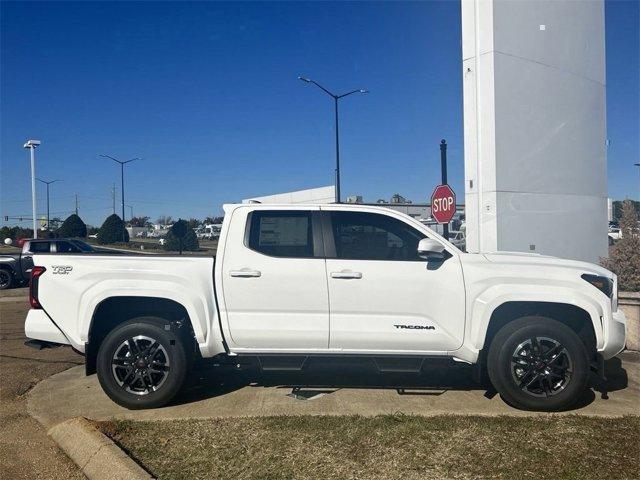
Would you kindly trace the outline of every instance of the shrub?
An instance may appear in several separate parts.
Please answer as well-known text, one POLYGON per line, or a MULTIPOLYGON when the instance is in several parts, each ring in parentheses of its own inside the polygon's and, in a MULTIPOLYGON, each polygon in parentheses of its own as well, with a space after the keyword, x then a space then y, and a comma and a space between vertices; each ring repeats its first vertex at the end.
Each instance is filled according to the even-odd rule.
POLYGON ((184 220, 181 219, 174 223, 165 238, 164 249, 168 251, 178 251, 182 250, 187 251, 197 251, 199 248, 199 243, 194 230, 188 227, 188 223, 184 220), (179 236, 177 234, 182 230, 186 232, 183 238, 182 236, 182 245, 181 245, 179 236))
POLYGON ((106 218, 106 219, 100 228, 97 235, 98 244, 109 244, 123 241, 128 243, 129 239, 129 236, 124 223, 118 215, 113 214, 106 218))
POLYGON ((87 229, 86 225, 82 220, 77 214, 72 214, 65 220, 56 233, 60 237, 72 237, 83 238, 87 236, 87 229))
POLYGON ((615 273, 618 277, 619 290, 632 291, 636 292, 640 290, 640 234, 638 230, 638 217, 633 204, 630 200, 625 200, 622 205, 621 210, 620 226, 623 237, 610 248, 609 257, 601 260, 602 265, 615 273))

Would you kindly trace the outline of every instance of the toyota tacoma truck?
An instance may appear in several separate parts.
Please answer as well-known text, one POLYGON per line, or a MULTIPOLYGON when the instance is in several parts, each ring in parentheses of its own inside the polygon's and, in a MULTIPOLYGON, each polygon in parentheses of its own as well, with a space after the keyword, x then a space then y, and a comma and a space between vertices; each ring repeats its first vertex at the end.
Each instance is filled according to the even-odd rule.
POLYGON ((178 394, 195 360, 239 364, 250 357, 264 369, 304 369, 307 360, 338 356, 347 361, 370 357, 382 371, 419 371, 424 359, 443 357, 480 366, 501 396, 514 407, 544 411, 568 408, 589 386, 589 368, 619 353, 625 345, 625 316, 618 308, 616 275, 597 265, 532 254, 514 253, 464 253, 413 218, 383 207, 338 204, 300 205, 233 204, 224 206, 225 215, 216 257, 200 257, 82 254, 35 254, 30 286, 30 309, 25 324, 26 336, 41 344, 66 344, 85 354, 87 374, 96 373, 103 389, 114 402, 131 409, 159 407, 168 403, 178 394))

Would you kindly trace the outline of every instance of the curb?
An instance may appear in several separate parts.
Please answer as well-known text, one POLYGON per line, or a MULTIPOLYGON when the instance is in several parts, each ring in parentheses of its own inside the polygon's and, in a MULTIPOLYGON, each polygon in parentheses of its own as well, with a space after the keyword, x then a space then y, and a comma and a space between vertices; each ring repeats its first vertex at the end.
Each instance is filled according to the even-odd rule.
POLYGON ((154 478, 129 457, 110 439, 96 428, 90 421, 83 417, 77 417, 56 425, 49 430, 48 434, 57 444, 76 464, 89 480, 147 480, 154 478))

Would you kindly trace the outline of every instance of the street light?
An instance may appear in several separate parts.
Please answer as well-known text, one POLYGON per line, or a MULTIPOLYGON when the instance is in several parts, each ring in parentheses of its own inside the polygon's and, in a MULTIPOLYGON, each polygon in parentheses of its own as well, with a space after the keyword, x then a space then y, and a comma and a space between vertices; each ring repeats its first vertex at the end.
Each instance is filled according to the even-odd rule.
POLYGON ((47 231, 50 231, 50 223, 49 192, 49 185, 56 182, 60 181, 62 181, 57 179, 52 181, 45 181, 38 178, 37 179, 37 180, 45 184, 46 184, 47 200, 47 231))
POLYGON ((138 160, 142 160, 138 157, 125 161, 121 161, 115 158, 108 155, 99 155, 102 157, 110 159, 120 164, 121 168, 121 194, 122 216, 122 221, 125 222, 125 207, 124 186, 124 165, 132 162, 138 160))
POLYGON ((336 150, 335 187, 335 199, 336 203, 340 203, 340 170, 339 147, 339 125, 338 102, 340 99, 355 93, 365 94, 370 92, 368 90, 358 89, 339 95, 334 94, 313 80, 299 75, 298 79, 306 83, 311 83, 315 85, 334 99, 335 119, 335 136, 336 150))
POLYGON ((32 197, 33 237, 35 239, 37 238, 36 211, 36 201, 35 178, 35 148, 41 145, 41 141, 39 140, 30 139, 22 146, 26 149, 30 149, 31 180, 32 197))

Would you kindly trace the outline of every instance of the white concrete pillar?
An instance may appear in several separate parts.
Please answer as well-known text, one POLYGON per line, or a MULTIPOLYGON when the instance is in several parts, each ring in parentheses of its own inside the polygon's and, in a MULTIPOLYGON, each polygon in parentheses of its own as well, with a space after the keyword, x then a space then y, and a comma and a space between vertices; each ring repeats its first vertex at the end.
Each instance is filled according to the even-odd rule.
POLYGON ((468 251, 528 251, 596 262, 607 253, 607 202, 605 92, 604 6, 603 1, 462 0, 466 228, 468 251))

